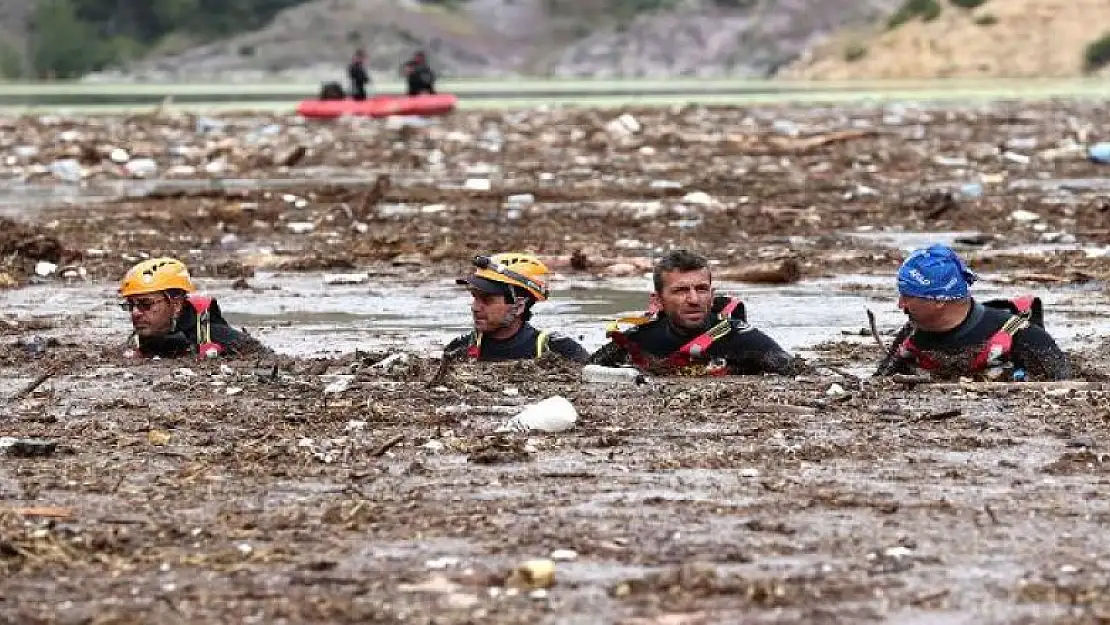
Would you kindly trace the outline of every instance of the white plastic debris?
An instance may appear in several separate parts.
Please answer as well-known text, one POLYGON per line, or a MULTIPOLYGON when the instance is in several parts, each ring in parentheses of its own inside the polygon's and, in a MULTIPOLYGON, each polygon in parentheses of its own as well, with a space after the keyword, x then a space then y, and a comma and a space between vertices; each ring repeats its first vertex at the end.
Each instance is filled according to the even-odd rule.
POLYGON ((84 173, 83 169, 78 161, 74 159, 62 159, 52 162, 49 168, 51 173, 54 177, 67 182, 80 182, 83 177, 84 173))
POLYGON ((840 396, 845 394, 845 389, 841 385, 837 383, 832 383, 826 391, 826 395, 832 397, 840 396))
POLYGON ((327 394, 337 394, 346 391, 350 386, 354 378, 354 375, 337 375, 335 380, 325 386, 324 391, 327 394))
POLYGON ((158 167, 156 162, 152 159, 148 158, 142 158, 128 161, 124 167, 127 174, 135 178, 148 178, 154 176, 157 172, 158 167))
POLYGON ((127 163, 130 159, 130 155, 125 149, 119 148, 115 148, 111 150, 109 158, 114 162, 118 164, 122 164, 127 163))
POLYGON ((642 373, 635 368, 627 367, 608 367, 592 364, 583 367, 582 372, 582 381, 590 383, 613 384, 632 384, 643 383, 645 379, 642 373))
POLYGON ((551 552, 550 558, 555 561, 572 561, 577 559, 578 555, 576 551, 567 549, 559 549, 551 552))
POLYGON ((39 261, 36 265, 35 272, 38 276, 45 277, 52 275, 57 269, 57 265, 47 261, 39 261))
POLYGON ((525 193, 523 194, 516 194, 508 196, 507 203, 515 205, 529 205, 535 203, 535 196, 530 193, 525 193))
POLYGON ((605 129, 612 135, 623 138, 637 134, 642 131, 642 126, 638 120, 631 114, 625 113, 609 122, 605 129))
POLYGON ((714 203, 713 198, 704 192, 696 191, 686 194, 682 199, 682 203, 691 204, 702 206, 708 206, 714 203))
POLYGON ((1039 214, 1030 211, 1019 209, 1014 211, 1009 215, 1010 219, 1019 222, 1026 223, 1036 221, 1041 218, 1039 214))
POLYGON ((324 274, 323 279, 324 283, 330 285, 354 285, 366 283, 369 279, 369 273, 345 273, 343 274, 324 274))
POLYGON ((489 191, 492 187, 491 181, 487 178, 473 178, 465 180, 464 189, 478 191, 489 191))
POLYGON ((290 222, 286 225, 289 231, 295 234, 307 234, 313 232, 315 229, 315 224, 311 222, 290 222))
POLYGON ((391 368, 395 365, 403 365, 408 363, 408 355, 402 352, 398 352, 391 355, 374 364, 372 368, 387 370, 391 368))
POLYGON ((549 433, 558 433, 572 429, 577 422, 578 414, 574 406, 565 398, 561 396, 554 396, 527 406, 524 410, 496 431, 501 432, 516 432, 539 431, 549 433))

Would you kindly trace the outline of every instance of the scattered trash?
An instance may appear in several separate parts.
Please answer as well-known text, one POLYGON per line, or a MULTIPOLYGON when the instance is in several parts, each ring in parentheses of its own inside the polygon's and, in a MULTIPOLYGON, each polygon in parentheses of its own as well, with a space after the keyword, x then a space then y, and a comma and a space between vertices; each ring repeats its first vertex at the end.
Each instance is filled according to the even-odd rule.
POLYGON ((354 375, 336 375, 334 380, 325 386, 324 391, 325 394, 338 394, 347 390, 350 386, 354 379, 354 375))
POLYGON ((1110 163, 1110 142, 1100 142, 1092 145, 1088 148, 1087 153, 1089 160, 1096 163, 1105 164, 1110 163))
POLYGON ((463 186, 464 189, 475 191, 488 191, 492 189, 492 182, 487 178, 472 178, 466 180, 463 186))
POLYGON ((516 588, 522 590, 529 590, 551 588, 555 583, 556 566, 554 561, 549 559, 528 560, 512 570, 505 580, 505 586, 509 588, 516 588))
POLYGON ((566 549, 560 549, 552 552, 550 556, 551 560, 558 562, 559 561, 572 561, 577 559, 578 555, 577 551, 566 549))
POLYGON ((565 398, 561 396, 554 396, 529 405, 515 417, 496 431, 501 432, 516 432, 539 431, 550 433, 560 433, 571 429, 576 425, 578 414, 573 405, 565 398))
POLYGON ((35 438, 26 438, 0 437, 0 454, 15 457, 27 458, 48 456, 54 454, 57 450, 58 446, 55 441, 35 438))
POLYGON ((608 367, 592 364, 588 364, 582 368, 582 381, 589 383, 614 384, 644 384, 646 380, 645 376, 637 369, 629 367, 608 367))
POLYGON ((323 279, 324 283, 328 285, 352 285, 363 284, 369 281, 369 273, 348 273, 346 274, 324 274, 323 279))

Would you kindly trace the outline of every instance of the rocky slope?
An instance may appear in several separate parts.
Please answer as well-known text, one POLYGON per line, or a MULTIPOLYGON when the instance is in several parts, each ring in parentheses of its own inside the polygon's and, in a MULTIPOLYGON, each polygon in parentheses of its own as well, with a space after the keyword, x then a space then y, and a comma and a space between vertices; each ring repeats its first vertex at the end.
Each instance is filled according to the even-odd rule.
POLYGON ((866 31, 844 32, 796 61, 781 74, 786 77, 805 79, 868 79, 1009 77, 1065 77, 1082 75, 1084 68, 1084 48, 1110 30, 1110 4, 1102 0, 988 0, 972 10, 951 5, 949 0, 938 0, 941 10, 937 18, 927 22, 919 18, 892 29, 878 26, 866 31))
POLYGON ((329 74, 338 78, 349 53, 357 44, 368 48, 375 73, 394 75, 401 60, 417 46, 429 50, 440 69, 447 75, 492 76, 511 74, 542 74, 579 77, 707 75, 766 76, 798 57, 803 51, 839 29, 870 23, 893 12, 900 0, 755 0, 738 8, 724 9, 715 0, 683 0, 670 9, 618 19, 599 2, 531 0, 468 0, 456 11, 403 0, 317 0, 282 13, 266 28, 174 55, 150 59, 103 78, 198 80, 298 78, 316 79, 329 74))

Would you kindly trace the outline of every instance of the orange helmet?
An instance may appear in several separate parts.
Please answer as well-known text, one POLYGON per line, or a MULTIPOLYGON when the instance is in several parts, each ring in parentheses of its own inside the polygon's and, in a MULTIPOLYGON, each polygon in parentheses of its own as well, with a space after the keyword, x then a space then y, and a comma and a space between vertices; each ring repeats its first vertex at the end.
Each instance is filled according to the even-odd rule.
POLYGON ((548 297, 548 290, 546 284, 548 269, 538 258, 531 254, 510 252, 487 256, 476 256, 473 262, 477 270, 468 278, 456 280, 460 284, 466 284, 480 288, 487 286, 492 282, 522 288, 538 301, 545 301, 548 297))
POLYGON ((187 292, 193 292, 197 289, 191 280, 187 267, 180 261, 172 258, 156 258, 139 263, 131 268, 124 277, 120 285, 119 291, 120 297, 126 297, 175 289, 187 292))

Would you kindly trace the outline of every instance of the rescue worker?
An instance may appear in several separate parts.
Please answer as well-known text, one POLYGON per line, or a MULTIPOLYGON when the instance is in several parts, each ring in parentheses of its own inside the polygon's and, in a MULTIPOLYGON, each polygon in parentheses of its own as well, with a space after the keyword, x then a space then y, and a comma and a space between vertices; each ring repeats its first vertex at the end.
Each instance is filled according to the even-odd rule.
POLYGON ((1044 328, 1043 309, 1039 298, 1025 296, 1011 300, 977 301, 970 295, 969 285, 978 279, 953 250, 943 245, 937 244, 914 252, 901 264, 897 279, 899 296, 898 305, 909 318, 876 372, 878 376, 926 371, 936 378, 972 377, 998 381, 1047 380, 1066 380, 1071 374, 1068 359, 1044 328))
POLYGON ((473 331, 451 341, 445 349, 445 357, 464 357, 480 361, 502 361, 535 359, 551 352, 577 362, 584 362, 589 356, 588 352, 571 338, 552 331, 539 330, 530 324, 533 304, 548 299, 547 278, 548 268, 534 256, 526 253, 502 253, 491 256, 479 256, 474 259, 475 272, 465 278, 460 278, 456 282, 467 287, 472 297, 471 309, 474 327, 473 331))
POLYGON ((360 48, 355 51, 352 60, 347 69, 348 77, 351 83, 351 96, 353 100, 362 101, 367 99, 366 85, 370 82, 369 74, 365 66, 366 58, 366 54, 364 50, 360 48))
POLYGON ((436 94, 434 85, 436 76, 428 64, 425 53, 417 50, 412 57, 402 65, 401 74, 406 78, 409 96, 424 94, 436 94))
POLYGON ((650 297, 650 307, 645 316, 619 319, 610 325, 606 334, 611 340, 591 356, 589 363, 607 366, 630 364, 639 369, 655 373, 689 375, 725 375, 770 373, 792 375, 799 372, 801 365, 771 338, 748 324, 744 305, 739 299, 715 295, 708 259, 691 251, 679 249, 671 252, 657 262, 653 272, 654 292, 650 297), (625 332, 618 329, 621 321, 634 326, 625 332))
POLYGON ((187 268, 181 261, 171 258, 157 258, 138 263, 127 272, 119 286, 119 295, 124 299, 120 307, 129 312, 134 331, 128 343, 130 356, 167 358, 194 355, 204 358, 213 358, 224 354, 239 355, 270 352, 264 346, 248 335, 231 327, 222 316, 216 301, 212 298, 187 295, 196 291, 187 268))

